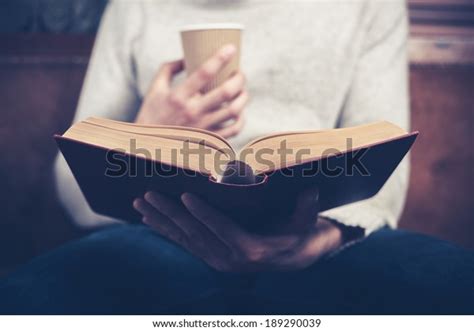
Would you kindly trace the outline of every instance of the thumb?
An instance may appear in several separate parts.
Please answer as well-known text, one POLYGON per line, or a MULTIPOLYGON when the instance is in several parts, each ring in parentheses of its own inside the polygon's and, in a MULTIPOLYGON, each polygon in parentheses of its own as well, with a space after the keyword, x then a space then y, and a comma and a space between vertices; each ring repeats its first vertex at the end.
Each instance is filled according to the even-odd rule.
POLYGON ((171 86, 171 82, 174 76, 180 72, 184 69, 184 61, 181 59, 162 64, 155 78, 154 87, 155 91, 160 90, 167 89, 171 86))

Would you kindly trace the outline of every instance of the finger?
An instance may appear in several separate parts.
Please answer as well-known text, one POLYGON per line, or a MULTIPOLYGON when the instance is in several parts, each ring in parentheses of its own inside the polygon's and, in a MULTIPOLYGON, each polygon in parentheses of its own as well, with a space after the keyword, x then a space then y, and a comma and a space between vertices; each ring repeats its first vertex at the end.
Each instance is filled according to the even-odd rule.
POLYGON ((229 105, 211 113, 203 116, 200 126, 203 128, 208 129, 221 125, 227 121, 233 119, 237 118, 241 115, 247 104, 249 100, 249 96, 247 92, 243 91, 239 96, 232 101, 229 105))
POLYGON ((140 198, 138 198, 133 201, 133 205, 134 209, 138 211, 143 217, 150 217, 148 218, 154 217, 156 212, 158 211, 154 208, 144 200, 140 198))
POLYGON ((176 91, 182 98, 188 98, 199 92, 229 63, 236 52, 236 46, 229 44, 224 46, 220 49, 209 59, 187 78, 185 82, 178 87, 176 91))
POLYGON ((228 246, 235 249, 245 236, 245 232, 224 215, 193 194, 189 193, 184 193, 181 197, 182 202, 193 216, 203 224, 223 242, 228 246))
POLYGON ((291 227, 297 229, 301 229, 307 227, 312 224, 317 220, 317 216, 319 211, 319 192, 318 188, 314 187, 306 190, 301 193, 297 198, 296 207, 291 219, 291 227))
POLYGON ((189 215, 184 208, 177 203, 171 199, 161 194, 154 192, 145 192, 145 200, 151 205, 164 215, 173 220, 185 218, 189 218, 189 215))
POLYGON ((144 223, 162 235, 173 241, 183 244, 184 237, 182 231, 176 226, 164 215, 158 212, 157 210, 144 200, 140 198, 138 198, 133 201, 133 206, 137 211, 141 213, 143 217, 142 219, 143 223, 144 223))
POLYGON ((191 237, 195 237, 197 232, 199 232, 197 228, 198 223, 196 221, 196 225, 193 225, 192 219, 190 219, 190 215, 186 211, 186 209, 181 206, 177 203, 171 199, 166 197, 161 194, 154 192, 147 192, 145 195, 145 200, 152 206, 161 213, 169 218, 173 222, 183 230, 187 235, 191 237))
POLYGON ((143 223, 148 226, 156 232, 170 240, 188 249, 187 245, 187 241, 185 240, 185 236, 183 232, 165 217, 162 219, 158 220, 154 217, 148 217, 146 216, 141 219, 143 223))
POLYGON ((229 138, 234 136, 238 134, 242 129, 245 123, 245 117, 241 115, 236 118, 235 122, 221 129, 216 130, 215 132, 225 138, 229 138))
POLYGON ((212 90, 203 96, 200 101, 200 108, 204 111, 209 111, 214 110, 218 108, 225 102, 229 102, 236 98, 242 91, 245 85, 245 78, 243 74, 239 72, 230 78, 220 86, 212 90))
POLYGON ((173 77, 184 69, 184 61, 181 59, 175 61, 164 63, 160 68, 154 82, 153 87, 155 91, 165 90, 169 90, 173 77))
POLYGON ((193 217, 186 209, 185 207, 161 194, 154 192, 146 192, 145 197, 146 201, 159 210, 163 214, 167 216, 170 220, 172 222, 179 227, 184 234, 187 247, 193 253, 204 259, 210 259, 221 256, 228 256, 231 252, 230 248, 228 247, 222 242, 200 222, 193 217))

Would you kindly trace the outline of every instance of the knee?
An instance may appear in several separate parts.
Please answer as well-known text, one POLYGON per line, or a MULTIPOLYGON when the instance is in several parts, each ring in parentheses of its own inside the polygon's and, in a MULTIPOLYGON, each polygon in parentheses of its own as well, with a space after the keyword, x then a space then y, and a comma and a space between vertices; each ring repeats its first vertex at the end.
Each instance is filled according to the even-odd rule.
POLYGON ((138 306, 137 298, 149 304, 165 305, 182 300, 181 294, 198 296, 205 290, 212 288, 216 282, 216 274, 206 265, 192 256, 176 245, 157 235, 144 226, 118 225, 97 232, 81 239, 70 243, 48 254, 32 260, 0 284, 0 312, 41 312, 45 311, 54 312, 107 311, 105 307, 117 307, 113 299, 119 296, 127 299, 133 307, 138 306), (60 302, 62 306, 57 308, 56 302, 60 302))
POLYGON ((140 283, 149 285, 162 283, 168 283, 174 279, 179 279, 184 282, 195 279, 210 278, 213 272, 208 266, 175 244, 158 235, 148 228, 140 225, 114 225, 67 244, 47 254, 34 259, 12 274, 10 278, 13 283, 24 288, 32 287, 53 282, 53 287, 60 284, 73 285, 78 288, 91 286, 91 284, 100 284, 111 287, 130 286, 139 286, 140 283))
POLYGON ((81 258, 81 264, 85 267, 97 264, 104 265, 118 269, 131 269, 142 270, 149 273, 159 269, 162 274, 164 271, 177 272, 182 272, 189 269, 198 270, 206 270, 207 266, 202 262, 183 249, 183 248, 159 235, 149 228, 141 225, 115 225, 92 234, 78 242, 75 249, 81 258))

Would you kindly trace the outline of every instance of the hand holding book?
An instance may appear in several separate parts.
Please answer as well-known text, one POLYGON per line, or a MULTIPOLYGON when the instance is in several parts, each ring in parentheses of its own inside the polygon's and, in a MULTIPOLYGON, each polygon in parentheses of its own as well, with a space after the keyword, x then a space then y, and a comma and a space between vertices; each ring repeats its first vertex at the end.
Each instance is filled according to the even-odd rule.
POLYGON ((286 271, 304 268, 340 246, 343 238, 341 230, 330 222, 323 219, 317 221, 318 207, 318 189, 312 188, 301 193, 298 197, 295 210, 289 218, 284 229, 271 234, 260 235, 247 231, 239 226, 236 222, 194 194, 184 193, 180 202, 155 192, 147 192, 143 198, 134 199, 134 207, 143 217, 142 221, 159 233, 183 247, 195 256, 201 259, 216 270, 230 272, 286 271))

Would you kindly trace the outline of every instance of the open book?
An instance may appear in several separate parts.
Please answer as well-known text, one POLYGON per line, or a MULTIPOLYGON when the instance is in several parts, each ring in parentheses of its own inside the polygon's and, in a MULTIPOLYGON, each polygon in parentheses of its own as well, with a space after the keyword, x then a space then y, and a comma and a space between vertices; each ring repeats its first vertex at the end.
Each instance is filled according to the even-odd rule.
POLYGON ((321 211, 371 197, 377 193, 408 151, 416 138, 417 132, 409 133, 394 124, 382 121, 355 127, 317 131, 288 132, 269 135, 252 141, 239 151, 235 151, 225 139, 211 132, 187 127, 163 126, 147 126, 98 118, 89 118, 72 126, 61 136, 55 136, 59 147, 92 209, 99 213, 129 221, 138 221, 141 216, 132 207, 132 199, 143 196, 147 190, 155 190, 176 197, 185 192, 196 193, 218 208, 231 214, 246 226, 259 227, 266 225, 252 223, 291 212, 297 194, 310 186, 319 186, 321 211))

